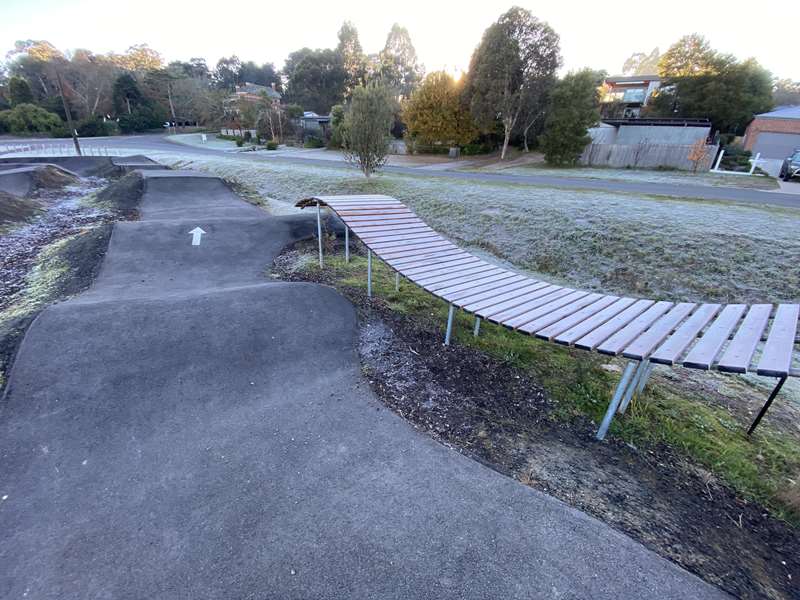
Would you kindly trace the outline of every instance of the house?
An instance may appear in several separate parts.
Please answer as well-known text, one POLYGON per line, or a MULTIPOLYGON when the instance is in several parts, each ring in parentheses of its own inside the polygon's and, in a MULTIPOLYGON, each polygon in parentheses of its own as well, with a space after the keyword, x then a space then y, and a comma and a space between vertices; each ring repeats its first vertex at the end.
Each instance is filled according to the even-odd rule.
POLYGON ((751 151, 753 155, 760 154, 761 158, 782 161, 793 153, 795 149, 800 148, 800 106, 783 106, 769 112, 756 115, 754 119, 747 127, 744 139, 744 149, 751 151))
POLYGON ((298 126, 304 130, 310 132, 316 131, 322 134, 326 134, 330 124, 331 119, 331 115, 320 115, 312 111, 305 111, 302 117, 298 117, 298 126))
POLYGON ((615 117, 630 118, 639 116, 642 107, 646 106, 655 91, 660 87, 661 79, 656 75, 638 75, 634 76, 621 76, 607 77, 602 87, 601 106, 601 114, 605 117, 615 117))
POLYGON ((271 86, 265 86, 249 82, 245 82, 244 84, 236 86, 233 94, 228 99, 228 101, 236 101, 242 99, 253 102, 259 102, 265 95, 274 101, 280 101, 282 95, 275 89, 274 84, 271 86))

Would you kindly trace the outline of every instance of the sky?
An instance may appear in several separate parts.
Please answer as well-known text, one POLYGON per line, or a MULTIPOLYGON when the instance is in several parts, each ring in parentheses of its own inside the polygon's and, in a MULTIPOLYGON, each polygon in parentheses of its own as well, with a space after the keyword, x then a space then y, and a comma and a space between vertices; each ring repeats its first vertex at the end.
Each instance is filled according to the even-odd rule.
MULTIPOLYGON (((86 48, 99 53, 122 52, 132 44, 147 43, 168 61, 204 57, 212 68, 219 57, 235 54, 245 61, 272 62, 280 69, 289 52, 307 46, 313 48, 335 47, 341 22, 348 19, 356 25, 365 53, 380 51, 394 21, 408 28, 419 58, 427 70, 467 70, 471 54, 485 29, 514 3, 486 1, 408 0, 389 2, 353 0, 288 2, 273 0, 239 0, 231 3, 196 0, 143 1, 110 3, 104 0, 0 0, 0 58, 19 39, 46 39, 62 50, 86 48)), ((517 4, 531 10, 538 18, 546 21, 560 34, 564 71, 586 67, 618 73, 629 54, 659 47, 663 52, 682 35, 695 32, 705 35, 715 49, 743 58, 754 57, 775 75, 800 81, 800 64, 797 52, 797 18, 786 18, 793 0, 763 0, 759 2, 676 0, 654 4, 646 1, 615 5, 605 2, 587 2, 518 0, 517 4)))

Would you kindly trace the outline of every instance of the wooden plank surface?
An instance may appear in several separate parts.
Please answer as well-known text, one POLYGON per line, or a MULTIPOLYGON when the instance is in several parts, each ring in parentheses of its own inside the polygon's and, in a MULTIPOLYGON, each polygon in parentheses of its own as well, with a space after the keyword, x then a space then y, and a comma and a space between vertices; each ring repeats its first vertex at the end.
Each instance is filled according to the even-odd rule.
POLYGON ((595 336, 586 340, 582 346, 586 349, 592 349, 652 306, 655 302, 651 300, 639 300, 610 318, 606 319, 604 314, 600 313, 557 336, 555 340, 560 343, 575 344, 589 336, 595 336))
POLYGON ((487 311, 487 318, 493 321, 504 325, 523 314, 538 308, 562 297, 575 292, 573 288, 562 288, 557 286, 553 286, 554 289, 550 290, 543 288, 546 293, 535 293, 531 294, 531 298, 526 300, 504 310, 499 310, 499 307, 493 307, 491 312, 487 311))
POLYGON ((556 336, 583 322, 604 312, 607 318, 611 318, 635 302, 633 298, 619 298, 615 296, 605 296, 596 302, 534 333, 537 338, 553 341, 556 336))
POLYGON ((676 330, 673 334, 650 355, 649 359, 655 363, 671 365, 675 363, 689 346, 695 341, 699 333, 716 315, 721 308, 720 304, 703 304, 683 323, 676 330))
POLYGON ((780 304, 776 311, 771 328, 757 367, 757 374, 776 377, 787 375, 791 367, 792 357, 800 312, 800 304, 780 304))
MULTIPOLYGON (((478 263, 474 264, 470 264, 454 267, 447 272, 435 275, 425 274, 411 277, 415 282, 424 287, 435 285, 450 281, 463 279, 475 274, 484 273, 488 271, 494 271, 499 268, 488 263, 478 263)), ((433 288, 428 288, 433 291, 433 288)))
POLYGON ((766 328, 773 308, 772 304, 759 304, 751 306, 739 328, 720 359, 717 366, 718 370, 725 372, 742 373, 747 372, 757 347, 766 328))
POLYGON ((567 304, 540 316, 518 327, 519 331, 531 334, 577 312, 587 306, 596 302, 604 297, 601 293, 589 293, 572 300, 567 304))
POLYGON ((572 292, 561 297, 553 299, 552 301, 525 312, 512 319, 505 320, 503 324, 516 330, 517 329, 539 318, 576 301, 588 295, 590 293, 579 290, 573 290, 572 292))
POLYGON ((443 264, 439 264, 435 263, 416 267, 406 267, 401 271, 409 277, 415 277, 428 275, 433 276, 439 274, 444 274, 450 272, 454 269, 460 267, 481 265, 486 263, 478 258, 469 255, 466 257, 456 259, 443 264))
POLYGON ((692 348, 684 359, 683 365, 691 368, 710 369, 723 346, 736 326, 747 307, 742 304, 726 306, 708 328, 700 339, 692 348))
MULTIPOLYGON (((655 304, 622 328, 595 346, 595 349, 602 353, 616 356, 630 343, 646 330, 662 316, 673 307, 673 303, 662 301, 655 304)), ((587 343, 583 340, 592 339, 593 332, 589 336, 577 342, 576 346, 581 347, 580 343, 587 343)))
POLYGON ((507 289, 515 284, 525 281, 525 277, 514 273, 512 276, 505 278, 481 284, 481 285, 464 290, 447 293, 442 295, 443 298, 455 304, 463 302, 491 291, 495 292, 498 290, 507 289))
POLYGON ((481 292, 459 300, 463 309, 469 312, 480 311, 490 306, 518 298, 526 294, 549 285, 545 282, 541 282, 527 278, 523 278, 512 283, 501 287, 497 289, 481 292))
POLYGON ((654 323, 648 330, 631 341, 622 351, 623 356, 630 359, 643 360, 649 357, 653 350, 665 340, 694 309, 697 305, 693 303, 679 303, 654 323))
POLYGON ((444 298, 451 297, 455 294, 469 291, 494 282, 501 281, 516 276, 513 272, 501 270, 499 272, 490 276, 484 277, 479 280, 471 281, 440 288, 437 294, 444 298))

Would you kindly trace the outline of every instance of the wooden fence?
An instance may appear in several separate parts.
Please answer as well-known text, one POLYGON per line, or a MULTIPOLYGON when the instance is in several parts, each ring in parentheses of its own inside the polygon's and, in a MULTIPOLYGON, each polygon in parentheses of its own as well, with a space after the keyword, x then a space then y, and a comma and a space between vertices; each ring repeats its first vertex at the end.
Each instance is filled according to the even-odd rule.
POLYGON ((686 145, 673 145, 644 143, 638 144, 619 144, 589 143, 580 157, 580 164, 587 166, 597 166, 623 168, 671 168, 690 171, 707 171, 713 166, 713 162, 718 150, 718 145, 707 145, 705 155, 696 165, 688 158, 694 146, 686 145))

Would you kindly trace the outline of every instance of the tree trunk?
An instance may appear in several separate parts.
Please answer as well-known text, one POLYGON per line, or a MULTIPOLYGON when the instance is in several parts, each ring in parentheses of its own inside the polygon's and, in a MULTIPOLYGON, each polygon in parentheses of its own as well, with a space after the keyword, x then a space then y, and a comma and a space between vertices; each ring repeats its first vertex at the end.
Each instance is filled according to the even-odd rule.
POLYGON ((127 111, 129 115, 132 114, 130 102, 130 99, 126 97, 126 99, 125 97, 127 107, 127 111))
POLYGON ((504 160, 506 156, 508 145, 510 140, 511 130, 511 124, 504 120, 504 140, 501 153, 501 160, 504 160))

